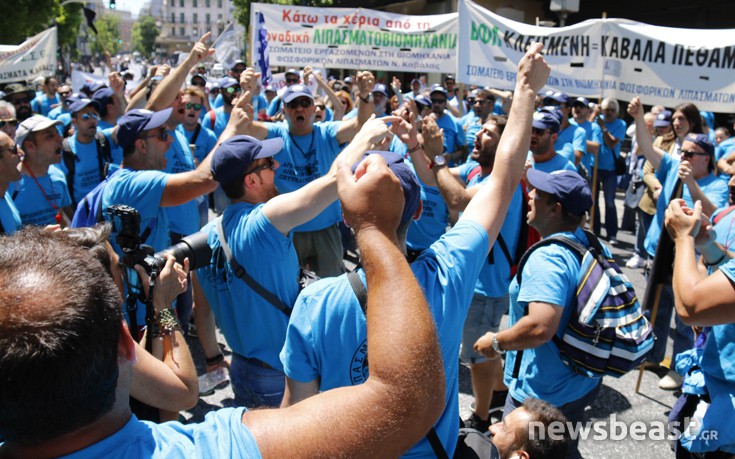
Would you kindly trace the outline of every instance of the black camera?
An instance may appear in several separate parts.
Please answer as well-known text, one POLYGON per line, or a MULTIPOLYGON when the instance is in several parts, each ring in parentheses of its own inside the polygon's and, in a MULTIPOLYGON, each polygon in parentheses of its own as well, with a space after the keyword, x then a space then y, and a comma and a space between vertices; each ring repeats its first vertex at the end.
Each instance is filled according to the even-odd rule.
POLYGON ((194 270, 210 264, 211 250, 207 242, 207 235, 202 232, 198 232, 184 238, 172 246, 155 254, 153 248, 142 243, 150 229, 146 229, 142 237, 140 230, 140 216, 136 209, 125 205, 114 205, 106 209, 112 220, 113 231, 117 234, 116 241, 123 251, 123 265, 131 269, 137 264, 142 266, 150 276, 154 272, 159 273, 165 265, 166 260, 164 254, 169 253, 173 255, 178 263, 183 264, 184 258, 189 258, 190 270, 194 270))

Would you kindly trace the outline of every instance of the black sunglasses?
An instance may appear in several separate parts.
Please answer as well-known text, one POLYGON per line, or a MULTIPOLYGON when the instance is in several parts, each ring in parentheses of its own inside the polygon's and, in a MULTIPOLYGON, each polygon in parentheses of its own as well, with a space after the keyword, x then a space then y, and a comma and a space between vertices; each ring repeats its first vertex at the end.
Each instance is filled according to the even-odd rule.
POLYGON ((193 103, 187 103, 186 105, 186 109, 202 110, 202 106, 201 104, 193 103))
POLYGON ((162 142, 166 142, 169 138, 169 134, 166 128, 160 128, 156 133, 144 136, 143 138, 156 138, 162 142))
POLYGON ((703 156, 709 156, 709 154, 707 153, 703 153, 694 151, 686 150, 681 150, 681 156, 684 157, 703 156))
POLYGON ((543 136, 547 131, 548 130, 544 129, 532 128, 532 133, 538 136, 543 136))
POLYGON ((2 128, 8 125, 15 127, 16 127, 20 124, 19 123, 17 119, 10 118, 8 119, 4 119, 0 120, 0 128, 2 128))
POLYGON ((446 103, 446 99, 431 99, 431 103, 437 105, 441 104, 446 103))
POLYGON ((311 106, 314 102, 310 99, 306 98, 298 98, 300 99, 293 100, 291 101, 286 104, 287 108, 291 109, 295 109, 299 107, 303 108, 307 108, 311 106))
POLYGON ((204 82, 192 82, 192 84, 193 86, 204 87, 206 86, 206 83, 204 82))
POLYGON ((299 79, 286 79, 286 83, 289 84, 295 84, 299 82, 299 79))
POLYGON ((326 106, 323 104, 319 104, 315 106, 317 108, 323 111, 327 110, 326 109, 326 106))
POLYGON ((272 157, 268 157, 267 160, 267 164, 266 164, 256 167, 249 171, 243 175, 247 175, 259 172, 262 170, 270 169, 274 172, 276 170, 276 166, 275 161, 272 157))
POLYGON ((19 98, 11 99, 8 101, 14 105, 25 104, 29 104, 31 101, 31 99, 27 97, 21 97, 23 98, 19 98))

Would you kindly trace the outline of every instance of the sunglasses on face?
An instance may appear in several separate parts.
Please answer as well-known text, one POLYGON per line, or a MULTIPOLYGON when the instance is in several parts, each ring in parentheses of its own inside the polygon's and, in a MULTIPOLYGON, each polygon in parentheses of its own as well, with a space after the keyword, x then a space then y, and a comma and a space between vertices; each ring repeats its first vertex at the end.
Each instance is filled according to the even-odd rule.
POLYGON ((438 105, 446 103, 446 99, 431 99, 431 103, 435 105, 438 105))
POLYGON ((327 110, 326 109, 326 106, 323 104, 319 104, 314 107, 323 111, 327 110))
POLYGON ((263 170, 270 169, 273 171, 277 170, 276 169, 276 165, 274 159, 271 157, 265 159, 267 159, 267 164, 264 164, 260 166, 256 167, 249 171, 244 174, 247 175, 259 172, 263 170))
POLYGON ((94 113, 87 113, 80 115, 80 119, 86 121, 90 120, 91 119, 99 120, 100 118, 98 114, 94 113))
POLYGON ((690 158, 694 156, 709 156, 709 154, 707 153, 702 153, 694 151, 684 150, 681 151, 681 156, 686 158, 690 158))
POLYGON ((543 136, 548 131, 545 129, 532 128, 532 134, 534 134, 538 136, 543 136))
POLYGON ((204 87, 206 86, 206 83, 202 82, 192 82, 192 84, 193 86, 204 87))
POLYGON ((0 120, 0 128, 2 128, 8 125, 15 127, 17 127, 19 123, 17 119, 10 118, 8 119, 4 119, 0 120))
POLYGON ((56 94, 62 95, 61 96, 65 97, 73 93, 71 92, 73 91, 60 91, 56 94))
MULTIPOLYGON (((473 101, 473 105, 478 103, 481 105, 483 105, 491 102, 490 100, 476 99, 473 101)), ((493 103, 495 102, 493 101, 492 101, 493 103)))
POLYGON ((299 79, 286 79, 286 83, 289 84, 297 84, 299 81, 299 79))
POLYGON ((303 108, 307 108, 311 106, 314 102, 307 98, 300 98, 302 99, 297 99, 289 102, 286 104, 287 108, 291 109, 295 109, 299 107, 303 108))
POLYGON ((31 99, 27 97, 21 97, 23 98, 19 98, 11 99, 10 101, 13 105, 28 104, 30 103, 31 99))
POLYGON ((193 103, 186 103, 186 109, 193 109, 197 111, 202 109, 202 105, 201 104, 193 103))
POLYGON ((165 142, 169 139, 169 135, 168 131, 164 128, 162 128, 152 134, 144 136, 144 138, 156 138, 161 141, 165 142))
POLYGON ((240 87, 238 86, 231 86, 229 87, 224 89, 225 92, 230 95, 240 92, 240 87))
POLYGON ((17 144, 14 144, 10 147, 8 147, 0 149, 0 152, 4 152, 7 151, 14 155, 17 155, 18 153, 18 148, 17 144))

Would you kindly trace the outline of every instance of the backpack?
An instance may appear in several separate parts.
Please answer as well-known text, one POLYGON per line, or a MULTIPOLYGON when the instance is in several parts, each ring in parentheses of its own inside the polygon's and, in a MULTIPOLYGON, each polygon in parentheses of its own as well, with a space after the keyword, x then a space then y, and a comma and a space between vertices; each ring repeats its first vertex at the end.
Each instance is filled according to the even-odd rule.
MULTIPOLYGON (((523 268, 530 255, 535 249, 555 243, 562 245, 573 253, 580 262, 580 275, 575 296, 574 307, 567 326, 552 338, 559 350, 563 362, 579 374, 593 378, 600 378, 605 375, 619 377, 640 366, 646 359, 653 347, 654 341, 651 324, 644 316, 632 285, 612 258, 607 258, 600 242, 591 232, 584 230, 591 247, 586 247, 575 240, 559 235, 550 236, 531 247, 523 257, 519 265, 517 280, 521 286, 523 268)), ((518 350, 513 376, 517 378, 523 352, 518 350)))
POLYGON ((724 210, 717 214, 712 221, 712 224, 715 225, 734 210, 735 210, 735 205, 728 207, 724 210))
POLYGON ((110 178, 120 169, 116 169, 106 177, 94 188, 78 203, 70 226, 73 228, 86 227, 90 227, 104 220, 104 213, 102 207, 102 198, 104 190, 110 178))
MULTIPOLYGON (((68 172, 66 177, 69 194, 74 199, 74 192, 73 194, 76 162, 80 161, 79 157, 74 153, 67 138, 62 141, 62 158, 65 166, 68 172)), ((111 148, 104 134, 98 131, 95 135, 95 139, 97 152, 98 166, 100 177, 105 177, 107 164, 112 162, 111 148)))

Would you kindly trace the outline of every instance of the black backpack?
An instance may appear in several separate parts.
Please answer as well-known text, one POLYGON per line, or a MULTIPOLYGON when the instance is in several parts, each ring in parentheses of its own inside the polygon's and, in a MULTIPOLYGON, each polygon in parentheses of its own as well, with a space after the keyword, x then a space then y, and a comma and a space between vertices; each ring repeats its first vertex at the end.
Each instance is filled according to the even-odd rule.
MULTIPOLYGON (((74 183, 76 164, 80 159, 72 149, 68 139, 64 139, 62 145, 63 150, 62 153, 63 162, 67 169, 68 173, 66 178, 68 190, 74 206, 78 204, 74 199, 74 183)), ((107 164, 112 162, 111 148, 104 134, 97 132, 95 136, 99 174, 101 181, 106 177, 107 164)))

